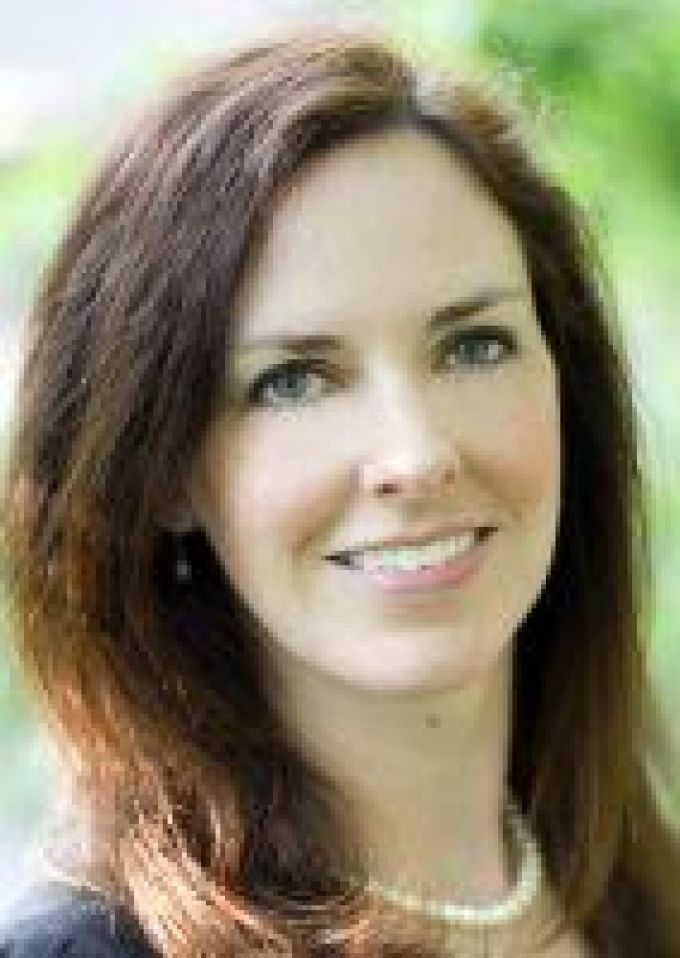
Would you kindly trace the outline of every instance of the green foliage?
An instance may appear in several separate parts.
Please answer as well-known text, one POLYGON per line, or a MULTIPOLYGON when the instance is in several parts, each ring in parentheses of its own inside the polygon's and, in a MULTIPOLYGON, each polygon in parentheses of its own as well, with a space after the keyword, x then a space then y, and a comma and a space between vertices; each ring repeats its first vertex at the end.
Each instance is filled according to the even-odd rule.
MULTIPOLYGON (((580 138, 590 138, 601 147, 602 173, 607 176, 615 165, 619 185, 625 187, 631 179, 645 178, 680 204, 680 8, 675 4, 655 2, 641 4, 638 0, 517 0, 513 2, 490 0, 478 37, 480 51, 492 62, 511 63, 568 110, 572 126, 580 138)), ((572 162, 579 161, 575 151, 572 162)))

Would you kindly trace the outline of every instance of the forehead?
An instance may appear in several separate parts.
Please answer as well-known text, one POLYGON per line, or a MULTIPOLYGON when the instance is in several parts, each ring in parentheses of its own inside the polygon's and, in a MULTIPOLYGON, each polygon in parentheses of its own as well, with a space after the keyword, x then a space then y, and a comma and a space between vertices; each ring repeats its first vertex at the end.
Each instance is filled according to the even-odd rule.
POLYGON ((304 326, 310 332, 336 331, 343 317, 374 323, 378 318, 421 315, 456 299, 475 294, 481 288, 529 286, 520 240, 511 221, 460 158, 436 137, 416 130, 405 129, 361 136, 308 161, 277 197, 265 241, 248 270, 237 300, 236 315, 237 334, 271 334, 304 326))

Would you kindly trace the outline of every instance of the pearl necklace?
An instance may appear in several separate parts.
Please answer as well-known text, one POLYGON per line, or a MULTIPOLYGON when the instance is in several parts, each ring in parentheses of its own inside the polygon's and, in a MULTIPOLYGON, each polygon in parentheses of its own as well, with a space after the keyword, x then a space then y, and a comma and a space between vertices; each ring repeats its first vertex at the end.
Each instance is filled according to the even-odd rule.
POLYGON ((515 803, 509 799, 505 811, 508 824, 519 862, 516 882, 508 896, 501 900, 481 905, 463 904, 448 900, 423 899, 410 892, 380 883, 370 876, 365 886, 367 890, 378 895, 388 902, 410 911, 414 911, 456 925, 487 928, 506 924, 523 914, 536 897, 542 882, 543 871, 540 853, 536 842, 515 803))

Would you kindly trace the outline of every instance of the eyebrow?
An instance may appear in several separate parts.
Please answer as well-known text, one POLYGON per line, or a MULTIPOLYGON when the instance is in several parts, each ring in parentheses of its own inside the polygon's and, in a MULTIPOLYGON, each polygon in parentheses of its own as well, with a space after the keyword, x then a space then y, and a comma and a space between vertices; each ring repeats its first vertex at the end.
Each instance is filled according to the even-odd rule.
MULTIPOLYGON (((436 309, 425 324, 426 333, 431 334, 458 322, 468 319, 504 301, 518 299, 528 299, 531 295, 525 288, 503 287, 494 287, 480 290, 471 295, 436 309)), ((260 349, 281 349, 300 354, 337 351, 344 348, 343 339, 327 334, 310 334, 306 335, 282 333, 278 335, 258 337, 239 343, 233 343, 233 349, 239 352, 260 349)))

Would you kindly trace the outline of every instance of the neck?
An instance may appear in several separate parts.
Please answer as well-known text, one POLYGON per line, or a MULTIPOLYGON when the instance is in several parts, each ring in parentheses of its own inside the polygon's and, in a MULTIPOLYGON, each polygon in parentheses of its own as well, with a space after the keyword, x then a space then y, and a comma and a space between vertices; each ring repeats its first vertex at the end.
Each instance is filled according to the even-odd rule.
POLYGON ((509 652, 483 680, 462 689, 422 690, 407 695, 367 692, 319 675, 285 659, 275 663, 277 678, 276 706, 291 738, 311 762, 331 776, 348 799, 373 876, 380 883, 426 889, 434 897, 483 902, 507 894, 513 884, 515 864, 510 857, 503 825, 510 708, 511 661, 509 652))

